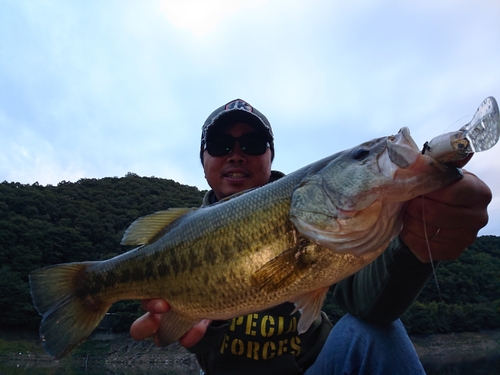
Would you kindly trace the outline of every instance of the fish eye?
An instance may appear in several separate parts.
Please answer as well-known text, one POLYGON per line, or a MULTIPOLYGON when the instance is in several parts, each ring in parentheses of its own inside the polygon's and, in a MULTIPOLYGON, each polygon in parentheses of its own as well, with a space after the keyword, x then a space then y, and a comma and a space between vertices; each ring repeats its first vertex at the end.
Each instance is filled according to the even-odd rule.
POLYGON ((358 148, 352 151, 352 155, 353 159, 358 160, 362 160, 366 158, 370 153, 370 152, 368 149, 364 148, 358 148))

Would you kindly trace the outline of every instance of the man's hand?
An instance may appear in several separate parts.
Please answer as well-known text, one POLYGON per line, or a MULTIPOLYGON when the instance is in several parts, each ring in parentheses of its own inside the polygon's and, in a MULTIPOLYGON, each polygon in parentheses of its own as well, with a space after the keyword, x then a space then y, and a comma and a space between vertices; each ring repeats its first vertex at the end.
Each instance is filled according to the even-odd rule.
MULTIPOLYGON (((130 332, 131 336, 136 340, 142 340, 154 335, 154 341, 159 347, 158 336, 158 331, 160 324, 161 315, 167 312, 170 308, 169 304, 166 301, 158 299, 142 300, 142 308, 148 312, 139 318, 131 325, 130 332)), ((186 349, 194 345, 202 339, 211 321, 209 320, 202 320, 197 324, 182 337, 178 340, 186 349)))
POLYGON ((403 221, 403 228, 400 234, 401 239, 405 242, 413 253, 423 262, 431 262, 427 241, 428 241, 433 261, 440 260, 453 260, 458 258, 468 245, 473 243, 477 236, 478 231, 488 223, 487 206, 492 198, 492 193, 488 186, 476 176, 471 173, 464 171, 464 178, 461 180, 435 192, 411 200, 407 207, 403 221))

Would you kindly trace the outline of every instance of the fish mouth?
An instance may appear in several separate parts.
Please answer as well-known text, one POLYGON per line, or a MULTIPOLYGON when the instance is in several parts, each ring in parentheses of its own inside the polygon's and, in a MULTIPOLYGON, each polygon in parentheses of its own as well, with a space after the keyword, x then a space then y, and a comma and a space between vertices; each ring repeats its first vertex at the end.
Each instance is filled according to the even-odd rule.
MULTIPOLYGON (((380 155, 377 161, 380 171, 389 178, 393 178, 398 170, 412 168, 422 161, 423 157, 418 146, 411 136, 410 131, 407 127, 402 127, 397 134, 387 137, 387 150, 380 155)), ((446 167, 442 164, 430 158, 424 158, 429 159, 426 164, 432 164, 440 170, 445 171, 446 167)))
POLYGON ((387 137, 386 144, 386 150, 379 155, 377 162, 379 168, 379 172, 391 181, 393 185, 391 189, 394 193, 394 197, 399 196, 398 200, 405 201, 426 193, 436 190, 462 178, 463 174, 460 169, 447 166, 428 155, 422 154, 419 148, 411 137, 409 129, 404 126, 396 135, 387 137))
POLYGON ((388 155, 389 159, 400 168, 407 168, 411 165, 415 163, 418 158, 419 154, 419 150, 417 145, 411 136, 408 127, 403 127, 395 136, 391 136, 387 138, 388 155))

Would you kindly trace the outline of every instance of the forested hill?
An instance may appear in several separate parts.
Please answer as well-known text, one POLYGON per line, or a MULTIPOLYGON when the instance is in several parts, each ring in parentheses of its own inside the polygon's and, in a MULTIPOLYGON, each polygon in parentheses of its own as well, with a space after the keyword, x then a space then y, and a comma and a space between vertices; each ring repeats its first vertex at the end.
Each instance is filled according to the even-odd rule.
POLYGON ((418 299, 402 318, 404 324, 410 332, 419 333, 475 331, 481 329, 495 329, 500 328, 500 236, 481 236, 456 260, 452 262, 441 262, 436 272, 436 280, 431 280, 423 290, 418 299))
MULTIPOLYGON (((440 262, 435 275, 427 284, 416 301, 401 318, 407 330, 411 333, 441 333, 471 331, 476 331, 482 329, 500 329, 500 236, 480 236, 472 245, 467 248, 457 260, 450 262, 440 262)), ((339 310, 333 302, 329 293, 323 310, 327 312, 332 320, 338 319, 344 312, 339 310)))
POLYGON ((4 182, 0 184, 0 326, 11 327, 36 328, 40 320, 32 305, 29 291, 28 274, 35 269, 54 264, 67 262, 108 259, 130 249, 119 245, 123 234, 130 224, 139 217, 172 207, 200 207, 204 193, 195 187, 180 184, 172 180, 152 177, 141 177, 129 172, 124 178, 82 179, 75 183, 63 181, 56 186, 27 185, 4 182))
MULTIPOLYGON (((120 245, 121 237, 129 225, 139 217, 172 207, 196 207, 200 205, 204 192, 194 187, 183 185, 171 180, 152 177, 140 177, 130 172, 123 178, 82 179, 75 183, 62 182, 55 186, 28 185, 4 182, 0 184, 0 328, 38 329, 40 319, 31 302, 27 274, 38 268, 58 263, 106 259, 128 250, 120 245)), ((445 332, 500 327, 500 237, 483 235, 455 262, 443 262, 436 272, 441 292, 440 297, 434 280, 430 282, 414 305, 402 318, 410 332, 445 332)), ((117 330, 127 329, 134 318, 140 314, 139 303, 121 302, 114 306, 110 320, 105 323, 117 330)), ((323 309, 335 320, 342 312, 328 299, 323 309)))

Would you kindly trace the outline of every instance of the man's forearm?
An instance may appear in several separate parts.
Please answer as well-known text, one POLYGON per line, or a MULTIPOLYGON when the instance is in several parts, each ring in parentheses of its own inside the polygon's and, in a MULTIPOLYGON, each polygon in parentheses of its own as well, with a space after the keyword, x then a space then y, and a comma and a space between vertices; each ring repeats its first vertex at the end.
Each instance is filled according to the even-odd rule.
POLYGON ((432 275, 432 264, 420 262, 402 241, 397 237, 390 244, 384 253, 373 262, 352 276, 339 282, 334 289, 334 295, 337 302, 344 308, 352 314, 376 323, 389 323, 399 318, 410 307, 432 275))

